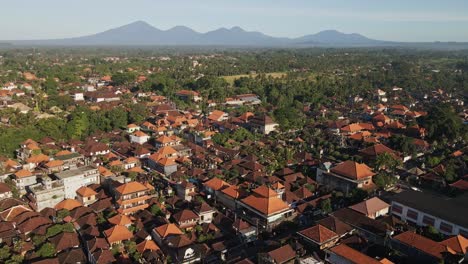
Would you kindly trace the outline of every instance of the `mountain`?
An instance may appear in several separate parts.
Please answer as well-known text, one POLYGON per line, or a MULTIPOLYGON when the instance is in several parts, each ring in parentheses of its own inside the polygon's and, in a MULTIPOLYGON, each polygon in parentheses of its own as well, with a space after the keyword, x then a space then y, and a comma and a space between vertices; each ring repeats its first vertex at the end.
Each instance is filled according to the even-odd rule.
POLYGON ((308 35, 295 39, 296 44, 318 44, 341 45, 372 45, 381 44, 385 41, 381 41, 370 39, 362 35, 355 33, 348 34, 344 33, 334 30, 326 30, 312 35, 308 35))
POLYGON ((204 33, 200 33, 184 26, 177 26, 167 30, 161 30, 143 21, 138 21, 116 28, 99 33, 86 36, 62 39, 42 40, 2 41, 13 45, 32 46, 38 45, 49 46, 165 46, 246 46, 269 47, 309 47, 313 46, 324 47, 372 47, 377 46, 416 47, 428 48, 457 49, 466 48, 468 43, 411 43, 393 42, 374 40, 356 33, 348 34, 339 32, 335 30, 328 30, 313 34, 297 38, 285 38, 269 36, 260 32, 255 32, 247 31, 239 27, 225 28, 221 28, 204 33))

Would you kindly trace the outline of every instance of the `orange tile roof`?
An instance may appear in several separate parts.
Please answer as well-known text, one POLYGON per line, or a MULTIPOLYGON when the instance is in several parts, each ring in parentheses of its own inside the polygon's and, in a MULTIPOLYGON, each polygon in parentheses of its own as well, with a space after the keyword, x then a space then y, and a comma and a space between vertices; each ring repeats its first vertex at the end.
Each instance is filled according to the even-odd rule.
POLYGON ((152 240, 143 240, 141 243, 137 244, 136 248, 139 253, 142 253, 148 250, 151 251, 157 251, 161 249, 157 246, 157 244, 152 240))
POLYGON ((149 189, 142 184, 138 182, 134 181, 132 182, 131 182, 123 184, 116 188, 116 191, 122 195, 128 194, 136 192, 146 191, 149 189))
POLYGON ((357 180, 368 177, 373 176, 374 174, 369 167, 365 164, 361 164, 354 161, 349 160, 339 164, 330 170, 332 171, 332 172, 345 177, 355 180, 357 180))
POLYGON ((49 156, 42 154, 37 154, 39 155, 34 155, 28 158, 27 161, 29 163, 35 163, 37 164, 43 162, 49 161, 49 156))
POLYGON ((210 115, 208 117, 209 120, 218 121, 219 121, 219 120, 222 116, 226 114, 225 112, 219 110, 216 110, 212 111, 210 115))
POLYGON ((374 197, 349 207, 355 211, 356 211, 365 215, 372 215, 376 213, 377 212, 389 207, 391 206, 380 199, 376 197, 374 197))
POLYGON ((426 253, 439 259, 443 259, 443 253, 452 250, 441 243, 439 243, 428 238, 422 236, 410 231, 407 231, 394 237, 394 239, 402 243, 426 253))
POLYGON ((301 231, 298 233, 305 237, 311 240, 312 240, 318 244, 321 244, 333 239, 337 238, 338 236, 335 232, 319 224, 316 225, 301 231))
POLYGON ((158 159, 158 163, 164 166, 168 166, 175 165, 176 163, 175 158, 163 158, 159 160, 158 159))
POLYGON ((274 197, 278 196, 278 193, 277 193, 273 190, 264 185, 262 185, 253 190, 253 192, 257 194, 262 197, 268 198, 270 197, 274 197))
POLYGON ((330 249, 330 251, 356 264, 381 264, 379 261, 356 250, 344 244, 340 244, 340 245, 334 247, 330 249))
POLYGON ((107 239, 110 244, 122 241, 129 240, 134 237, 132 233, 127 227, 119 225, 117 225, 104 231, 104 233, 107 239))
POLYGON ((78 207, 84 206, 78 201, 73 199, 66 199, 58 203, 55 207, 56 210, 66 209, 70 211, 78 207))
POLYGON ((228 196, 235 199, 239 198, 240 193, 239 192, 239 187, 234 185, 230 186, 221 190, 221 192, 222 192, 228 196))
POLYGON ((265 214, 266 215, 270 215, 290 209, 289 208, 289 206, 282 200, 276 197, 268 197, 270 198, 263 197, 256 195, 251 195, 241 200, 243 203, 247 205, 261 213, 265 214))
POLYGON ((149 136, 145 133, 139 130, 136 131, 132 134, 137 137, 145 137, 149 136))
POLYGON ((62 166, 65 163, 61 160, 54 160, 50 161, 44 165, 45 167, 50 168, 62 166))
POLYGON ((165 146, 161 148, 155 153, 166 156, 175 154, 178 152, 175 149, 169 146, 165 146))
POLYGON ((57 156, 55 157, 62 156, 73 154, 73 152, 67 150, 63 150, 58 152, 54 155, 57 156))
POLYGON ((101 175, 105 177, 109 177, 113 175, 114 175, 110 170, 102 166, 100 166, 99 165, 98 170, 100 174, 101 175))
POLYGON ((156 141, 161 143, 164 144, 169 143, 174 141, 174 140, 167 136, 164 135, 156 139, 156 141))
POLYGON ((97 192, 96 192, 92 189, 88 187, 84 186, 83 186, 76 190, 76 193, 82 197, 89 197, 95 195, 97 195, 97 192))
POLYGON ((29 171, 24 169, 22 169, 18 171, 13 175, 17 176, 15 177, 19 179, 21 178, 30 177, 34 175, 29 171))
POLYGON ((108 222, 114 225, 121 225, 123 226, 132 224, 132 222, 130 218, 128 216, 120 214, 118 214, 108 219, 108 222))
POLYGON ((226 182, 216 177, 213 178, 203 183, 204 186, 209 188, 213 190, 220 190, 226 187, 228 187, 231 185, 226 182))
POLYGON ((154 229, 157 234, 162 238, 164 238, 170 235, 182 235, 183 233, 175 224, 171 223, 167 224, 165 224, 154 229))
POLYGON ((457 236, 452 237, 441 242, 440 243, 452 249, 456 252, 462 255, 466 255, 468 250, 468 239, 461 235, 457 235, 457 236))

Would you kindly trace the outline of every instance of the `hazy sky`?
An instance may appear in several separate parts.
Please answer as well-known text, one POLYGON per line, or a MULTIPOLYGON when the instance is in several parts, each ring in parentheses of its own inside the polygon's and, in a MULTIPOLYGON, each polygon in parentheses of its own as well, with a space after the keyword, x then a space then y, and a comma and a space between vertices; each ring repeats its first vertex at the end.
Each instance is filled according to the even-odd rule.
POLYGON ((259 31, 274 36, 296 37, 328 29, 334 29, 347 33, 360 33, 374 39, 401 41, 468 41, 468 0, 0 0, 0 39, 6 40, 56 38, 79 36, 95 33, 142 19, 160 29, 168 29, 177 25, 184 25, 202 33, 221 27, 239 26, 250 31, 259 31))

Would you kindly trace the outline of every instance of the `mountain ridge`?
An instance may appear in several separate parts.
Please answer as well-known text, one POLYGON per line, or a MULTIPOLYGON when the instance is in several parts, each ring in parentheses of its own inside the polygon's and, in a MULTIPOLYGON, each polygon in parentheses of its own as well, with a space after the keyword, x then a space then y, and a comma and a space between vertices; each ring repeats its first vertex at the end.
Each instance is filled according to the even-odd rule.
MULTIPOLYGON (((79 37, 56 39, 34 40, 23 40, 1 41, 17 45, 71 46, 187 46, 233 46, 290 47, 316 46, 321 47, 368 47, 393 45, 398 46, 416 44, 411 43, 384 41, 372 39, 357 33, 343 33, 336 30, 325 30, 314 34, 310 34, 295 38, 279 37, 275 37, 256 31, 247 31, 238 26, 227 28, 223 27, 203 33, 198 32, 188 27, 182 25, 178 25, 166 30, 159 29, 142 20, 139 20, 134 22, 93 34, 79 37)), ((436 45, 436 42, 427 42, 426 44, 436 45)))

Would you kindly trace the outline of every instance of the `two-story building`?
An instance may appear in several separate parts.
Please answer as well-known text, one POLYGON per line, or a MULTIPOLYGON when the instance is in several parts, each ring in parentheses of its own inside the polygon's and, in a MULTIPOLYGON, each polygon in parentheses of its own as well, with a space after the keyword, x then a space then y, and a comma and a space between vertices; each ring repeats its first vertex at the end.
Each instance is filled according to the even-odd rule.
POLYGON ((375 186, 372 180, 373 176, 375 175, 369 167, 365 164, 358 163, 354 161, 349 160, 339 164, 331 169, 326 171, 319 169, 317 171, 317 183, 328 186, 334 189, 337 189, 347 194, 353 190, 357 188, 364 189, 370 189, 375 186))
POLYGON ((135 181, 123 184, 115 188, 115 197, 114 197, 118 207, 118 212, 125 215, 131 214, 143 209, 147 208, 149 206, 148 201, 150 198, 149 194, 151 190, 146 186, 139 182, 135 181))

